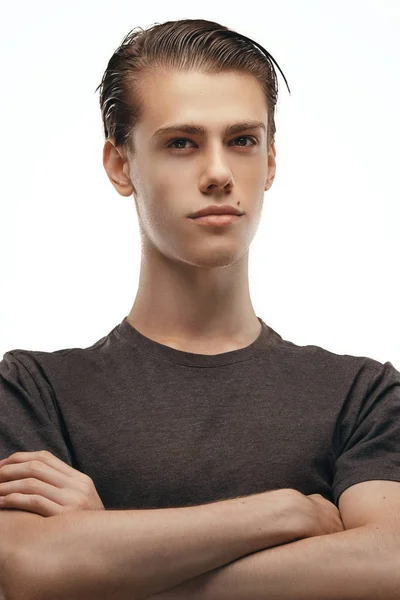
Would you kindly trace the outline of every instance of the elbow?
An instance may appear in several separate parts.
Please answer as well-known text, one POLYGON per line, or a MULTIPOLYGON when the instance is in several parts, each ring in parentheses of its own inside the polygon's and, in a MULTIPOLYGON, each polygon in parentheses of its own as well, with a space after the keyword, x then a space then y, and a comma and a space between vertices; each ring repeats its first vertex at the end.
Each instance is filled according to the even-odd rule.
POLYGON ((44 562, 49 561, 48 539, 45 534, 43 528, 46 522, 45 518, 36 514, 19 510, 9 509, 0 512, 0 600, 31 600, 31 598, 45 598, 38 586, 42 585, 44 570, 44 562))
POLYGON ((2 555, 0 563, 0 600, 28 600, 29 596, 29 589, 25 580, 25 573, 21 568, 20 556, 17 550, 9 551, 2 555))
POLYGON ((0 568, 0 600, 48 600, 46 589, 49 586, 44 586, 46 579, 44 564, 40 556, 35 555, 34 542, 29 548, 23 547, 19 547, 9 551, 6 556, 2 557, 0 568))

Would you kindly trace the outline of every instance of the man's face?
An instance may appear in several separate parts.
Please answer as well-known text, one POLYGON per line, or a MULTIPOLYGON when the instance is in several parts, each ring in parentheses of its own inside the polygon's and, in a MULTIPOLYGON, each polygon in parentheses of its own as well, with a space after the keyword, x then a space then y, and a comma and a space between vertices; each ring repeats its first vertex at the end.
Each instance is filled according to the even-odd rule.
POLYGON ((267 149, 267 107, 260 83, 253 76, 233 71, 210 74, 194 71, 186 73, 148 74, 142 80, 145 97, 143 114, 133 134, 135 154, 128 157, 124 171, 134 186, 133 190, 143 239, 171 259, 203 267, 226 266, 239 260, 247 251, 257 229, 261 215, 264 193, 272 184, 275 173, 275 148, 273 144, 267 149), (224 227, 202 226, 187 215, 213 204, 228 204, 245 213, 233 223, 224 227), (189 134, 178 129, 154 135, 159 128, 182 123, 203 125, 207 131, 203 134, 189 134), (226 135, 223 131, 228 125, 244 121, 262 121, 266 130, 251 128, 226 135))

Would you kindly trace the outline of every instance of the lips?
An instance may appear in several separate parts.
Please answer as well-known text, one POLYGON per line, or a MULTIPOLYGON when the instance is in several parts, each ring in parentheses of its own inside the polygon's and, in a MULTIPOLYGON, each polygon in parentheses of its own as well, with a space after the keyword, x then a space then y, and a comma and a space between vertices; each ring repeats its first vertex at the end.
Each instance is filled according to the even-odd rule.
POLYGON ((244 213, 230 205, 211 205, 189 215, 190 218, 196 218, 204 216, 213 215, 226 215, 228 214, 241 216, 244 213))

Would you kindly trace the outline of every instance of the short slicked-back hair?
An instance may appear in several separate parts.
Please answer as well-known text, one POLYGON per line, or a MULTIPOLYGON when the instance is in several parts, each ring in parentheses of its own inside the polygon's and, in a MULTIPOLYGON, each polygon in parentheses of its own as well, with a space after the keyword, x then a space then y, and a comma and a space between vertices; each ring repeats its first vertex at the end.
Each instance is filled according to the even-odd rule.
POLYGON ((201 19, 184 19, 156 24, 145 30, 140 27, 134 29, 128 33, 110 59, 100 84, 95 91, 100 90, 100 103, 105 139, 112 139, 117 148, 122 146, 134 153, 132 132, 141 116, 145 99, 145 91, 142 81, 142 75, 149 73, 179 72, 192 70, 208 73, 216 73, 224 71, 236 71, 253 75, 261 84, 267 104, 268 118, 267 147, 275 138, 276 129, 274 116, 278 93, 278 84, 273 62, 277 65, 290 92, 286 79, 275 59, 260 45, 249 38, 215 22, 201 19))

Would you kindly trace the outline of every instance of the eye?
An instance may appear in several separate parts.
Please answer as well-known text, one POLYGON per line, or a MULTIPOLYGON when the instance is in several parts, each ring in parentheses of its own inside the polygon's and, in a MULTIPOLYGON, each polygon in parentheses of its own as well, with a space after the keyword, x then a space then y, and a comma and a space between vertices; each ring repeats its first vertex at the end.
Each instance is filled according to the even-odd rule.
MULTIPOLYGON (((246 135, 248 136, 241 136, 234 139, 233 141, 240 140, 249 140, 253 142, 252 145, 253 146, 257 145, 258 143, 258 141, 256 137, 250 136, 246 135)), ((239 146, 242 147, 252 147, 250 146, 239 146)))
MULTIPOLYGON (((188 142, 192 141, 186 138, 178 138, 174 140, 167 144, 167 148, 172 148, 178 150, 184 150, 188 148, 186 147, 177 147, 173 145, 179 142, 188 142)), ((241 136, 233 139, 232 141, 242 140, 247 139, 253 142, 252 145, 248 146, 241 145, 238 147, 250 147, 255 146, 259 143, 258 142, 257 138, 250 136, 246 135, 248 136, 241 136)))
MULTIPOLYGON (((252 145, 254 146, 258 144, 258 140, 252 136, 241 136, 236 138, 232 141, 241 140, 250 140, 254 143, 252 145)), ((242 146, 245 147, 249 147, 247 146, 242 146)))

